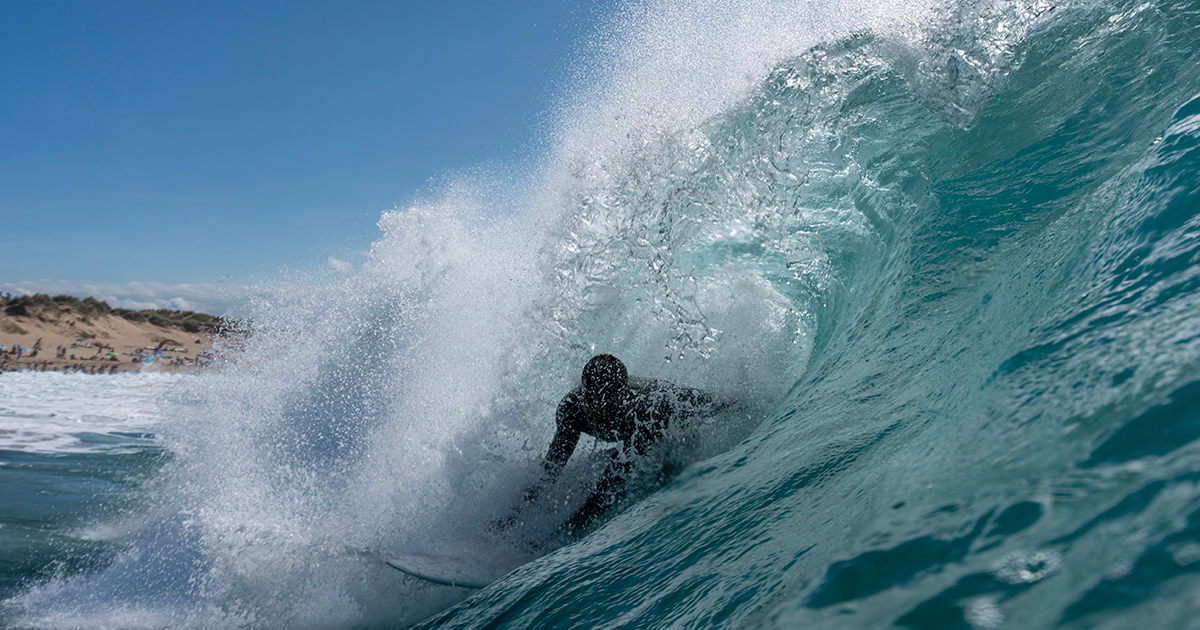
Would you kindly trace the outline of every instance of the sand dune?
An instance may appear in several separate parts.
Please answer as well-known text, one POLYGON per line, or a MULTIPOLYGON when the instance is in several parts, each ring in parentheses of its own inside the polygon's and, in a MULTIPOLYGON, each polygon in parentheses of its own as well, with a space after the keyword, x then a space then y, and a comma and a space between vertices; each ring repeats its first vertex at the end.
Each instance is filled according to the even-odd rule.
POLYGON ((8 347, 0 352, 0 365, 7 369, 60 369, 75 366, 91 369, 103 366, 105 370, 159 369, 176 371, 190 369, 207 362, 200 356, 210 350, 222 321, 209 315, 174 311, 133 311, 114 309, 100 301, 39 295, 0 301, 4 308, 0 315, 0 344, 8 347), (165 341, 164 351, 172 360, 157 359, 148 365, 141 359, 165 341), (17 359, 16 347, 32 349, 41 341, 36 357, 27 352, 17 359))

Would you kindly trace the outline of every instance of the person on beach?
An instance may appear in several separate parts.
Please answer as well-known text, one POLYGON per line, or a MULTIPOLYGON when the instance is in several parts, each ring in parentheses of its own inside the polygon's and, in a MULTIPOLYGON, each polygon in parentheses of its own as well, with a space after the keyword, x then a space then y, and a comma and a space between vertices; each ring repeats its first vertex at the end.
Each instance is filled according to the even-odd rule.
MULTIPOLYGON (((615 506, 625 495, 629 479, 636 463, 643 460, 651 448, 663 440, 670 425, 700 415, 710 415, 734 405, 733 401, 720 401, 713 394, 696 389, 679 386, 665 381, 629 376, 625 365, 614 355, 600 354, 590 359, 583 369, 580 384, 560 400, 555 416, 556 430, 542 463, 548 482, 554 483, 574 452, 580 436, 584 433, 606 442, 619 442, 620 446, 611 450, 610 461, 590 497, 560 528, 570 533, 587 527, 615 506)), ((539 492, 536 485, 525 491, 524 499, 527 503, 535 500, 539 492)), ((515 524, 515 512, 511 517, 495 523, 501 528, 515 524)))

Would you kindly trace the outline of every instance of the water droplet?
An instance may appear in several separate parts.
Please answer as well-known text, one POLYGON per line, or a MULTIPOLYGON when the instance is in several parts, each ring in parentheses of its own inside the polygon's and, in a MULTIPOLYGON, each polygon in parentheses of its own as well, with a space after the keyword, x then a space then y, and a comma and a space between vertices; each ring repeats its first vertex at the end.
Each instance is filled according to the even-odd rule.
POLYGON ((1028 584, 1036 582, 1057 573, 1061 566, 1061 556, 1058 552, 1048 551, 1041 552, 1017 551, 1006 555, 994 564, 990 571, 996 579, 1009 584, 1028 584))

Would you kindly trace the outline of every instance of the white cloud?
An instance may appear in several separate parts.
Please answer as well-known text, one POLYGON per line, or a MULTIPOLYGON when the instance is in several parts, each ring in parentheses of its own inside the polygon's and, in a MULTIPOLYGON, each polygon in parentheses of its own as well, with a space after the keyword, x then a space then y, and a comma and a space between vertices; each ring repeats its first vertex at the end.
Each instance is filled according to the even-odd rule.
POLYGON ((37 280, 12 283, 0 283, 0 293, 8 292, 17 295, 30 295, 36 293, 55 295, 65 294, 80 297, 93 297, 114 307, 138 310, 151 309, 163 309, 196 311, 219 315, 225 313, 232 306, 245 300, 251 292, 247 286, 211 283, 193 284, 172 284, 148 282, 136 282, 125 284, 118 284, 102 282, 37 280))
POLYGON ((343 275, 348 275, 353 272, 354 268, 353 264, 349 262, 337 259, 337 258, 330 256, 328 259, 328 266, 331 271, 343 275))

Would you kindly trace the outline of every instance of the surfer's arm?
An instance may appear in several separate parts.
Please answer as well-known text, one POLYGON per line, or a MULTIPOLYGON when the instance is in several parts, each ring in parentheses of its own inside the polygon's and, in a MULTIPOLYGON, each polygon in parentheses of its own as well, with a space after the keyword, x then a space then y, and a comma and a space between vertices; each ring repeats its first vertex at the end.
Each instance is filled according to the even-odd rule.
POLYGON ((544 469, 551 480, 555 480, 573 453, 577 445, 581 432, 578 415, 581 411, 577 402, 565 398, 556 411, 556 431, 542 463, 544 469))
POLYGON ((619 451, 614 451, 612 460, 602 476, 594 491, 584 503, 562 527, 569 532, 574 532, 589 525, 619 502, 625 495, 628 476, 632 469, 632 464, 628 459, 621 456, 619 451))
MULTIPOLYGON (((560 404, 556 413, 556 431, 546 454, 541 463, 551 481, 555 480, 573 453, 580 437, 578 401, 568 396, 560 404)), ((495 530, 503 530, 517 523, 523 505, 516 505, 509 516, 492 521, 491 528, 495 530)), ((540 489, 540 484, 536 483, 524 489, 522 497, 525 503, 531 503, 537 499, 540 489)))

